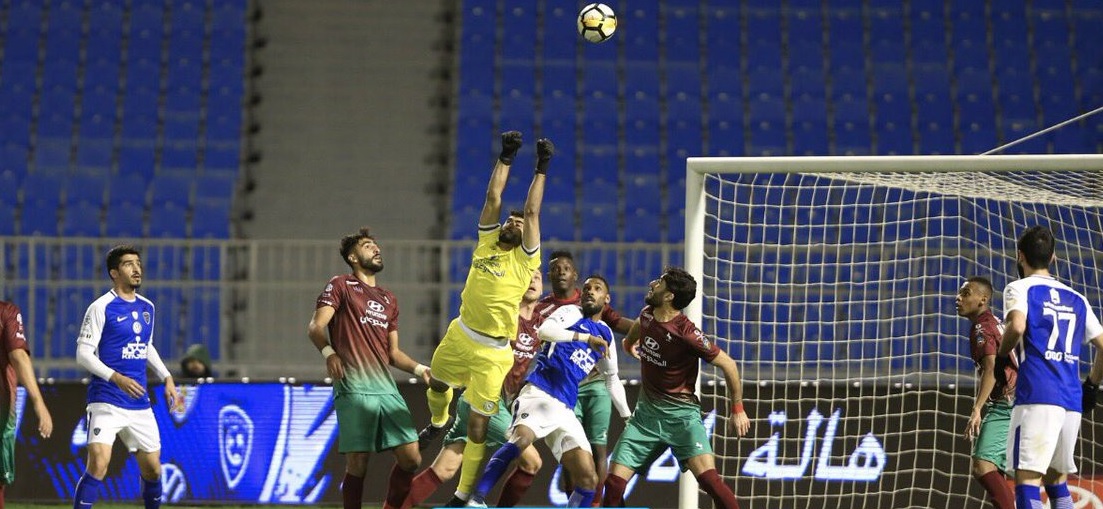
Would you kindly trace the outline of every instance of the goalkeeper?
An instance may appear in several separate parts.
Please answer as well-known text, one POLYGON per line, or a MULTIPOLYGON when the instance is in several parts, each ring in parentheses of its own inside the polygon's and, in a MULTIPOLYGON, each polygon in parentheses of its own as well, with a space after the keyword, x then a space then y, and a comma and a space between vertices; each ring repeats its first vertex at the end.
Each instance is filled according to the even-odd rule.
POLYGON ((419 445, 424 448, 443 431, 449 419, 448 410, 454 388, 467 387, 462 397, 470 406, 466 441, 457 494, 469 493, 485 456, 487 429, 490 418, 498 412, 500 394, 507 372, 512 368, 514 357, 509 344, 517 334, 519 305, 541 260, 539 215, 543 197, 547 169, 554 152, 554 145, 544 138, 537 142, 537 165, 522 212, 511 212, 505 224, 499 224, 503 191, 508 179, 512 162, 522 144, 522 133, 511 131, 501 134, 502 148, 492 172, 478 226, 478 238, 461 298, 459 316, 451 322, 431 361, 432 381, 426 394, 432 422, 419 433, 419 445))
POLYGON ((1005 481, 1007 432, 1010 422, 1018 367, 1013 356, 1009 362, 996 362, 996 354, 1002 341, 1003 325, 989 307, 993 291, 992 283, 984 277, 972 277, 962 285, 955 300, 956 314, 969 320, 969 343, 972 357, 978 369, 979 382, 976 397, 965 432, 966 438, 973 442, 972 457, 972 474, 988 493, 996 509, 1015 509, 1014 495, 1005 481))

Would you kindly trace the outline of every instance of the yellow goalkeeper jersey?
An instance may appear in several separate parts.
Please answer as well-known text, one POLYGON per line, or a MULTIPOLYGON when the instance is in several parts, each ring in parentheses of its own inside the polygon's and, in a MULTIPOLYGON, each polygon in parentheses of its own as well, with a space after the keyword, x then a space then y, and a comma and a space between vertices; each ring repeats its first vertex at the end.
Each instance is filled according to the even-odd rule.
POLYGON ((541 258, 539 246, 532 252, 526 252, 523 245, 505 252, 497 246, 500 225, 485 227, 479 226, 478 242, 472 256, 472 261, 461 297, 460 318, 466 326, 484 335, 507 340, 515 337, 518 324, 518 306, 531 281, 533 272, 541 267, 541 258))

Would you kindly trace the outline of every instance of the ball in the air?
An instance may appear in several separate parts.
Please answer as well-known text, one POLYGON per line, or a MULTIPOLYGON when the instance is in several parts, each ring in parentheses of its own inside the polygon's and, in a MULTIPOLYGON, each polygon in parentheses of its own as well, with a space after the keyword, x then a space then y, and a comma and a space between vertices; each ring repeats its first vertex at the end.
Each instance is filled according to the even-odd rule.
POLYGON ((597 3, 591 3, 581 9, 578 16, 577 27, 580 35, 589 42, 598 43, 603 42, 613 35, 617 26, 617 20, 615 12, 605 4, 597 3))

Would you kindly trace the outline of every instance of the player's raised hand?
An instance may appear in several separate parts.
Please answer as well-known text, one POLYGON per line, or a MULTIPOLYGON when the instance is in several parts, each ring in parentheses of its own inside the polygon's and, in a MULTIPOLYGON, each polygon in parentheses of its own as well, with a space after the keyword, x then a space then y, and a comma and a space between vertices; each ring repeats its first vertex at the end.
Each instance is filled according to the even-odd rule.
POLYGON ((114 372, 111 376, 110 381, 114 383, 129 396, 136 399, 141 397, 146 393, 145 388, 134 380, 118 372, 114 372))
POLYGON ((344 372, 343 363, 339 355, 334 354, 327 356, 326 361, 327 373, 332 380, 336 382, 344 377, 344 372))
POLYGON ((626 336, 622 341, 622 345, 623 349, 636 359, 639 360, 641 359, 639 352, 639 342, 629 342, 626 336))
POLYGON ((499 160, 504 164, 511 165, 516 154, 522 145, 523 141, 522 134, 518 131, 508 131, 501 134, 502 145, 499 160))
POLYGON ((971 414, 966 427, 965 436, 967 440, 972 441, 979 435, 981 422, 982 420, 979 410, 974 409, 971 414))
POLYGON ((546 174, 550 161, 554 154, 555 150, 554 145, 550 139, 542 138, 537 141, 537 159, 536 174, 546 174))
POLYGON ((740 409, 737 413, 734 410, 728 421, 727 425, 729 430, 734 430, 739 437, 743 437, 749 431, 751 424, 748 416, 744 410, 740 409))

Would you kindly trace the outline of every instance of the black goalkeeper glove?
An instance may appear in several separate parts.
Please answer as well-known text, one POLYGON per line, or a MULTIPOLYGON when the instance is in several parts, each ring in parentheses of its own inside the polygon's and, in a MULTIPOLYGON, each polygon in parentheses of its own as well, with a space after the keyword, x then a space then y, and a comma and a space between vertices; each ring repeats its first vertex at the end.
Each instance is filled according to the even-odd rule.
POLYGON ((552 141, 546 138, 542 138, 537 141, 537 164, 535 173, 540 174, 546 174, 549 163, 554 154, 555 149, 552 141))
POLYGON ((1099 385, 1091 382, 1090 378, 1085 378, 1083 383, 1082 410, 1083 413, 1088 413, 1096 406, 1098 393, 1099 385))
POLYGON ((499 159, 503 164, 511 165, 515 156, 522 145, 522 134, 518 131, 508 131, 501 134, 502 146, 499 159))

